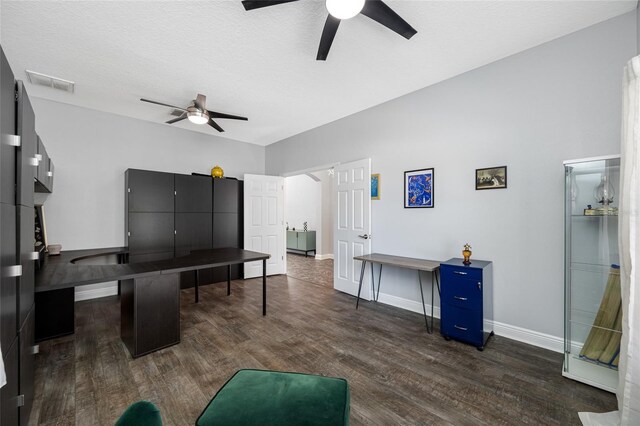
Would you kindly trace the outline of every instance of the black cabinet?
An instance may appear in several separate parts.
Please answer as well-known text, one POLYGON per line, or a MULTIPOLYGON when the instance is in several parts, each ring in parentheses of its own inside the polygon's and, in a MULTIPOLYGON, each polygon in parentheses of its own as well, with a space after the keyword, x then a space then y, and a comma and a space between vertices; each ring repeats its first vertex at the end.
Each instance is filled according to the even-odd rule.
MULTIPOLYGON (((34 231, 35 213, 33 207, 18 206, 18 222, 19 236, 17 240, 19 244, 18 251, 20 258, 20 264, 22 268, 22 273, 18 278, 18 292, 19 306, 18 327, 22 327, 29 311, 33 305, 34 301, 34 281, 35 277, 34 244, 34 231)), ((33 192, 33 184, 30 185, 33 192)))
POLYGON ((37 152, 36 156, 38 163, 36 173, 35 188, 34 186, 35 192, 47 193, 51 193, 53 188, 53 164, 48 154, 45 146, 41 138, 38 135, 37 140, 37 152))
POLYGON ((175 213, 208 213, 212 212, 212 178, 207 176, 187 175, 183 175, 175 174, 175 213))
MULTIPOLYGON (((235 179, 213 179, 213 212, 213 239, 212 248, 219 248, 228 247, 243 248, 243 182, 235 179)), ((212 281, 217 282, 226 280, 226 268, 215 268, 212 281)), ((231 279, 238 279, 242 278, 243 272, 243 265, 231 265, 231 279)))
POLYGON ((0 203, 0 270, 3 271, 0 278, 0 344, 3 356, 9 348, 11 343, 14 339, 18 328, 17 319, 17 299, 15 271, 15 267, 17 260, 16 229, 16 208, 12 205, 0 203))
POLYGON ((130 212, 174 212, 174 174, 168 173, 130 169, 125 172, 125 182, 127 193, 127 210, 130 212))
POLYGON ((7 143, 11 137, 16 135, 16 117, 15 112, 16 104, 15 100, 16 86, 13 74, 3 51, 0 48, 0 112, 0 131, 2 139, 0 146, 0 202, 7 204, 15 204, 15 154, 16 148, 8 143, 7 143))
POLYGON ((0 129, 2 138, 0 146, 0 270, 0 342, 7 384, 0 389, 0 425, 7 426, 27 425, 33 399, 33 376, 35 371, 33 362, 34 304, 34 181, 37 163, 37 137, 35 131, 35 116, 26 92, 21 82, 16 83, 4 53, 0 47, 1 64, 0 77, 1 82, 0 103, 0 129))
POLYGON ((132 212, 128 214, 128 246, 131 254, 139 254, 163 252, 174 252, 174 238, 175 230, 173 213, 148 213, 132 212))
POLYGON ((34 320, 35 310, 32 308, 28 314, 24 324, 19 334, 20 349, 19 354, 19 393, 23 399, 22 404, 19 410, 20 426, 27 426, 30 413, 32 408, 34 395, 35 362, 34 339, 34 320))
MULTIPOLYGON (((126 205, 125 209, 126 239, 130 254, 129 263, 160 260, 172 256, 183 256, 194 250, 227 247, 242 247, 242 182, 234 179, 214 179, 206 175, 185 175, 130 169, 125 172, 126 205)), ((203 269, 198 272, 199 284, 205 284, 227 280, 227 267, 203 269)), ((180 284, 182 288, 192 287, 196 279, 196 271, 180 273, 180 284)), ((231 278, 236 279, 242 276, 242 266, 233 265, 231 269, 231 278)))
POLYGON ((6 354, 3 359, 7 382, 0 390, 0 425, 5 426, 14 426, 19 424, 19 410, 18 406, 19 384, 19 355, 18 357, 19 343, 17 337, 11 346, 6 349, 6 354))
POLYGON ((174 213, 174 174, 167 173, 130 169, 125 172, 126 200, 126 206, 125 239, 130 252, 133 257, 133 261, 139 260, 135 256, 163 253, 174 253, 174 238, 175 234, 174 213))
POLYGON ((17 130, 20 137, 20 145, 16 150, 16 173, 17 181, 16 204, 33 208, 34 181, 37 164, 36 154, 37 148, 37 136, 35 130, 35 115, 25 88, 22 82, 18 80, 17 85, 17 130))
POLYGON ((241 192, 242 182, 235 179, 213 179, 213 213, 239 213, 241 204, 241 192))
POLYGON ((75 288, 71 287, 57 290, 35 293, 35 306, 37 306, 37 313, 38 317, 35 323, 35 341, 37 342, 74 333, 75 318, 74 317, 74 308, 75 288))
POLYGON ((175 220, 176 231, 175 240, 175 250, 176 256, 181 256, 186 255, 193 250, 210 249, 212 240, 212 213, 175 213, 175 220))
POLYGON ((180 293, 179 274, 162 274, 152 276, 126 280, 121 281, 121 337, 133 358, 180 342, 180 293), (163 306, 162 310, 158 310, 157 306, 163 306))

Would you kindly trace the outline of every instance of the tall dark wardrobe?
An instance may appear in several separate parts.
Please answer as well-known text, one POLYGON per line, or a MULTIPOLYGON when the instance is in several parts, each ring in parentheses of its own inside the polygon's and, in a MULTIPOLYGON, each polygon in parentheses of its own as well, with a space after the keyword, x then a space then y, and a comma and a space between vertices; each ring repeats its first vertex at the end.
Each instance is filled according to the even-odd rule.
POLYGON ((34 204, 34 188, 44 192, 50 192, 52 183, 52 165, 35 130, 35 115, 25 88, 21 81, 16 81, 3 50, 1 50, 0 130, 2 139, 0 147, 0 261, 2 273, 0 277, 0 344, 7 382, 0 390, 0 422, 1 426, 27 425, 33 402, 35 362, 34 355, 38 352, 34 342, 34 267, 39 254, 35 250, 34 223, 35 219, 34 204))
MULTIPOLYGON (((242 248, 243 238, 242 181, 234 179, 217 179, 204 175, 188 175, 133 169, 125 171, 125 240, 129 250, 129 262, 137 262, 157 260, 188 254, 191 250, 231 247, 242 248)), ((203 284, 226 281, 226 267, 222 267, 181 273, 181 288, 193 287, 197 275, 198 283, 203 284)), ((231 279, 242 278, 242 265, 233 265, 231 269, 231 279)))

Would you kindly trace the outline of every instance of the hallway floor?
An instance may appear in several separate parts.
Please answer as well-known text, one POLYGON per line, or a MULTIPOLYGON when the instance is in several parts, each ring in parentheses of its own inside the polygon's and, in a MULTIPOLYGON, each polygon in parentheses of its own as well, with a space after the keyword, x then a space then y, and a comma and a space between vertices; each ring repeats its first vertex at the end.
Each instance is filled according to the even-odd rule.
POLYGON ((287 253, 287 275, 294 278, 315 284, 324 286, 333 287, 333 259, 317 260, 312 256, 306 257, 302 254, 287 253))

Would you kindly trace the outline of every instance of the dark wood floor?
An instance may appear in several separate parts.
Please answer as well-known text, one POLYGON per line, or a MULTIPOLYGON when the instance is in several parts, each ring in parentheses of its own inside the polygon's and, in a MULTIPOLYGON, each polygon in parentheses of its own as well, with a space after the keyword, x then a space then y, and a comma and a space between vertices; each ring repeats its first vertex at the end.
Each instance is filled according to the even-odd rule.
POLYGON ((76 304, 76 335, 42 343, 37 360, 36 396, 30 424, 65 425, 112 425, 128 404, 141 399, 150 400, 160 407, 166 425, 192 425, 213 394, 239 368, 254 368, 304 372, 347 378, 351 388, 351 425, 443 424, 464 425, 494 424, 579 425, 577 411, 608 411, 617 408, 613 395, 561 377, 561 354, 494 336, 483 353, 459 342, 445 341, 439 334, 427 335, 421 315, 379 304, 362 303, 356 312, 354 298, 335 291, 331 287, 283 276, 268 279, 269 294, 268 315, 264 318, 260 313, 261 280, 234 281, 232 295, 227 297, 225 284, 201 287, 200 304, 193 304, 193 290, 183 290, 181 304, 182 342, 178 345, 132 360, 119 337, 119 302, 115 296, 76 304))

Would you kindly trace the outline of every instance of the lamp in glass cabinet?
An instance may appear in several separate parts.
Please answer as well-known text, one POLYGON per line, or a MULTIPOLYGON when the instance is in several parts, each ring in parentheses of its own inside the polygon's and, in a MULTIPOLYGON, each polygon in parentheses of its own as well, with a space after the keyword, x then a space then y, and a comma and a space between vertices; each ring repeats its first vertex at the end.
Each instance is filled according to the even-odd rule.
POLYGON ((594 188, 594 197, 597 202, 603 206, 597 209, 600 214, 605 215, 613 215, 617 214, 617 208, 611 206, 614 200, 615 191, 607 175, 603 174, 601 178, 601 183, 594 188))

